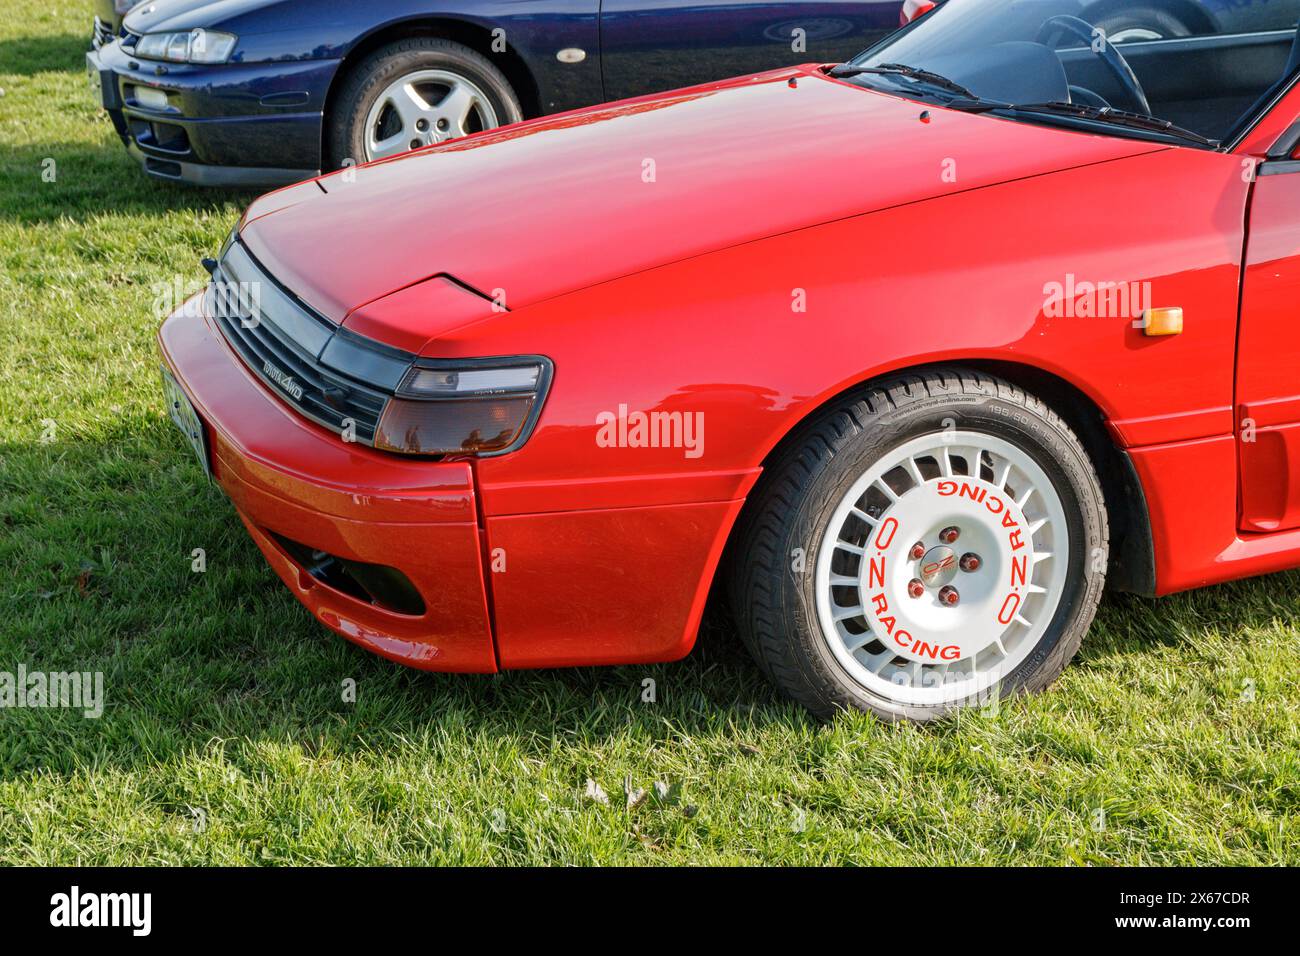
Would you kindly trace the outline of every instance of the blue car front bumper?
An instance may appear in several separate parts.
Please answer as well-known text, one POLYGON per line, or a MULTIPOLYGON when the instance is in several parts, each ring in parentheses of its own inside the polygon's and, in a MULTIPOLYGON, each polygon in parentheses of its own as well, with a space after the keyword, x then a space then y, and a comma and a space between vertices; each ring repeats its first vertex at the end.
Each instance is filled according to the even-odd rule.
POLYGON ((339 65, 338 59, 276 63, 197 65, 158 62, 134 58, 119 40, 86 54, 88 75, 124 144, 149 176, 204 185, 270 186, 299 181, 320 172, 322 118, 329 85, 339 65))

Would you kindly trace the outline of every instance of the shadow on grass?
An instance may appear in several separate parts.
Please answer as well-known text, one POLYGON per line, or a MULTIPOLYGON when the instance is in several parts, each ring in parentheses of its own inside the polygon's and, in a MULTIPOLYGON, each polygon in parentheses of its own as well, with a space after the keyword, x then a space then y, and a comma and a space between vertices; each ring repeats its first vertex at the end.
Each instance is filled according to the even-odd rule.
POLYGON ((192 186, 149 178, 115 137, 99 148, 83 144, 55 143, 9 149, 0 157, 0 220, 34 224, 68 220, 80 222, 104 215, 128 216, 180 212, 194 214, 225 212, 228 203, 243 208, 264 190, 227 190, 192 186))
MULTIPOLYGON (((100 442, 0 446, 0 563, 7 571, 0 595, 10 606, 0 633, 0 670, 103 671, 106 691, 104 717, 89 721, 70 711, 11 711, 0 716, 16 729, 0 733, 0 780, 34 772, 73 773, 89 764, 144 769, 203 750, 215 740, 271 740, 344 755, 385 750, 399 740, 435 740, 458 734, 465 740, 516 746, 523 753, 545 753, 557 739, 598 745, 621 737, 647 743, 781 726, 805 734, 815 720, 779 697, 750 661, 719 605, 711 606, 696 649, 682 662, 660 665, 505 673, 496 676, 431 674, 407 669, 374 656, 326 630, 286 591, 243 531, 229 502, 202 478, 187 447, 161 414, 100 442), (343 682, 356 681, 356 703, 343 701, 343 682), (655 703, 642 701, 647 677, 655 682, 655 703), (204 551, 204 572, 191 569, 195 547, 204 551)), ((1230 635, 1277 619, 1277 579, 1253 579, 1159 601, 1110 596, 1076 667, 1164 645, 1194 644, 1206 626, 1230 635)))
POLYGON ((813 725, 812 719, 777 696, 715 613, 709 617, 694 653, 674 664, 469 675, 439 674, 410 670, 372 655, 322 627, 285 589, 246 534, 227 498, 203 480, 186 445, 162 417, 108 442, 0 446, 0 555, 9 622, 0 632, 0 670, 103 671, 106 703, 103 718, 88 721, 75 711, 31 710, 0 713, 0 765, 0 780, 38 771, 71 773, 80 765, 144 768, 203 749, 214 739, 280 740, 345 754, 389 748, 394 739, 444 735, 451 727, 471 738, 512 739, 529 751, 559 738, 598 741, 627 736, 650 740, 730 726, 813 725), (357 682, 356 704, 342 701, 343 681, 357 682), (206 571, 191 570, 193 549, 204 548, 206 571), (656 681, 656 703, 642 702, 646 678, 656 681))
POLYGON ((44 72, 59 71, 80 72, 84 70, 84 55, 89 50, 93 22, 91 11, 87 9, 85 20, 86 30, 84 35, 70 34, 22 37, 0 40, 0 74, 29 75, 44 72))

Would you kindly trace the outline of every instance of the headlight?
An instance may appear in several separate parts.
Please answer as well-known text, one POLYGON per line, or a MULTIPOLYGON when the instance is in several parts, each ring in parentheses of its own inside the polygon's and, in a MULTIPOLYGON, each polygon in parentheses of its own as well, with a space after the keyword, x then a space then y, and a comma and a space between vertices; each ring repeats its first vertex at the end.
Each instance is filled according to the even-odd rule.
POLYGON ((226 62, 233 50, 238 38, 232 34, 200 28, 186 32, 144 34, 136 43, 133 49, 136 56, 141 58, 194 63, 213 64, 226 62))
POLYGON ((387 403, 375 433, 374 447, 394 452, 427 455, 460 454, 496 454, 515 449, 526 440, 540 413, 551 378, 552 363, 541 355, 510 358, 470 360, 421 360, 406 373, 393 398, 387 403))

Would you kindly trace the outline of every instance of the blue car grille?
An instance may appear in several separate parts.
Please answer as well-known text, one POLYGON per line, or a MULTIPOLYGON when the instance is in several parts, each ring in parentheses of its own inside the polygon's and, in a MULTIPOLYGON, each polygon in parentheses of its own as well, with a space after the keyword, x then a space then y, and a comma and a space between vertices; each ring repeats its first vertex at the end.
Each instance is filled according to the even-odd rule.
POLYGON ((92 45, 97 50, 105 44, 112 42, 114 35, 111 25, 95 15, 92 38, 92 45))

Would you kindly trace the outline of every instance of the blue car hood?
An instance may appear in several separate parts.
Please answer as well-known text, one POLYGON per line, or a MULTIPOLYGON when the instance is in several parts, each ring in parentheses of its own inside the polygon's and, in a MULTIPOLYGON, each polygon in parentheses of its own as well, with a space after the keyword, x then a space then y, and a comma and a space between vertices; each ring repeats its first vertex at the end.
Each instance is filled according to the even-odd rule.
POLYGON ((249 13, 282 4, 283 0, 149 0, 130 10, 123 21, 127 29, 137 34, 188 30, 198 28, 236 27, 239 20, 249 13))

